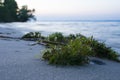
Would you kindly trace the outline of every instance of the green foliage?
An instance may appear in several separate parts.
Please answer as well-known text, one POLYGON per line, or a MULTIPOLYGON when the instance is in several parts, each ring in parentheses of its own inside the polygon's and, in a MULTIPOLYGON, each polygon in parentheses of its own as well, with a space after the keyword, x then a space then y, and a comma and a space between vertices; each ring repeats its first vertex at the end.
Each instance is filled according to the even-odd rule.
POLYGON ((76 39, 76 35, 72 34, 71 34, 67 36, 66 39, 71 40, 72 40, 76 39))
POLYGON ((5 14, 4 15, 5 11, 5 10, 3 6, 0 6, 0 22, 6 21, 4 20, 5 14), (2 12, 2 13, 1 14, 1 12, 2 12))
POLYGON ((17 11, 18 7, 16 1, 14 0, 4 0, 4 2, 0 4, 3 6, 0 6, 0 15, 1 19, 0 17, 0 22, 11 22, 9 21, 13 22, 11 21, 16 21, 17 17, 17 11))
POLYGON ((106 58, 112 60, 118 61, 118 55, 115 51, 110 48, 112 47, 107 47, 105 44, 105 43, 98 42, 97 40, 91 38, 91 44, 90 44, 92 48, 95 53, 95 56, 102 58, 106 58))
POLYGON ((26 34, 22 37, 22 39, 29 40, 38 40, 42 37, 40 32, 30 32, 26 34))
POLYGON ((89 58, 87 57, 94 56, 92 57, 97 57, 104 58, 116 61, 120 61, 118 59, 118 56, 116 52, 109 47, 108 48, 105 44, 98 41, 94 39, 92 38, 94 37, 88 37, 88 38, 80 34, 75 34, 77 35, 71 34, 68 36, 64 37, 62 33, 54 33, 48 36, 47 38, 43 36, 41 36, 41 33, 37 32, 31 32, 26 34, 22 37, 22 39, 29 40, 40 40, 40 42, 47 44, 49 48, 44 51, 43 53, 43 57, 44 59, 49 61, 50 64, 63 65, 81 65, 89 63, 89 58))
POLYGON ((71 34, 67 36, 66 36, 64 40, 65 40, 66 44, 67 43, 71 40, 75 40, 77 38, 86 38, 86 37, 80 34, 71 34))
POLYGON ((62 33, 58 32, 54 33, 48 36, 49 41, 59 42, 63 42, 64 41, 64 37, 62 33))
POLYGON ((76 39, 74 40, 69 42, 68 45, 64 46, 54 46, 50 49, 52 50, 46 50, 48 51, 44 52, 43 58, 46 60, 48 60, 50 64, 63 65, 81 65, 89 63, 89 61, 88 56, 92 53, 91 48, 87 45, 82 44, 81 40, 80 39, 76 39))
MULTIPOLYGON (((11 21, 14 21, 17 20, 17 9, 18 9, 18 6, 15 0, 6 0, 4 1, 4 5, 7 11, 6 15, 8 15, 9 16, 8 19, 11 19, 11 21)), ((10 20, 9 21, 10 21, 10 20)))
POLYGON ((33 10, 30 10, 26 7, 28 6, 22 6, 22 7, 19 11, 18 16, 18 20, 24 22, 28 20, 30 19, 28 18, 34 18, 34 15, 32 13, 34 12, 34 8, 33 10))
POLYGON ((108 47, 103 43, 99 42, 91 37, 88 38, 80 34, 75 34, 77 35, 72 34, 66 37, 65 38, 60 32, 60 34, 56 33, 53 34, 49 36, 49 37, 51 41, 58 41, 62 43, 62 42, 67 40, 67 44, 63 45, 52 45, 49 49, 44 52, 43 57, 44 59, 49 61, 50 64, 63 65, 80 65, 89 63, 89 59, 88 56, 92 56, 102 58, 111 59, 109 60, 119 61, 118 58, 118 56, 116 52, 109 47, 108 47), (62 39, 61 37, 58 38, 59 34, 61 36, 62 35, 62 39), (58 40, 55 40, 55 39, 57 35, 58 40))
POLYGON ((0 1, 0 22, 14 22, 18 21, 23 22, 27 21, 29 18, 33 18, 35 16, 32 15, 35 10, 30 10, 26 8, 24 10, 23 6, 22 9, 19 9, 16 1, 14 0, 5 0, 3 1, 4 2, 0 1), (23 17, 24 16, 26 17, 23 17))

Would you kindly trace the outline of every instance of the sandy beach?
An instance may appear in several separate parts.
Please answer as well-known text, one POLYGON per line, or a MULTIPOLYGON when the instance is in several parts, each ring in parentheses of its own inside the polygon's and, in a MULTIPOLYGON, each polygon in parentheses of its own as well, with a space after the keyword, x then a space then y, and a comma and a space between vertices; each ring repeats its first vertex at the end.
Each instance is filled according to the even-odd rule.
POLYGON ((0 0, 0 80, 120 80, 120 0, 0 0))
POLYGON ((104 60, 98 59, 105 63, 104 65, 92 64, 90 64, 82 66, 56 66, 50 65, 46 62, 41 59, 41 54, 40 52, 45 49, 44 46, 40 45, 37 45, 31 46, 29 45, 34 42, 28 41, 27 41, 11 39, 0 38, 0 80, 119 80, 120 78, 120 63, 115 62, 107 60, 104 60))

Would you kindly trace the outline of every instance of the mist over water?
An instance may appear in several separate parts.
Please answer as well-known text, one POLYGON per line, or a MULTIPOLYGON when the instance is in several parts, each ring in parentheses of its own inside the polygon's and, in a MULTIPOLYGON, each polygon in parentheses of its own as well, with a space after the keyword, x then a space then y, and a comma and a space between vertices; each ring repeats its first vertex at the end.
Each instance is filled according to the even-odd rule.
POLYGON ((74 22, 34 22, 18 23, 0 23, 0 33, 4 33, 2 34, 16 37, 20 37, 24 34, 28 32, 31 32, 38 31, 42 33, 42 35, 45 35, 46 36, 54 32, 61 32, 65 35, 80 33, 84 35, 90 37, 88 36, 92 36, 98 40, 105 42, 106 44, 114 49, 118 52, 120 53, 120 22, 105 22, 107 21, 103 22, 95 22, 97 21, 89 22, 80 22, 76 21, 78 22, 72 21, 74 22))

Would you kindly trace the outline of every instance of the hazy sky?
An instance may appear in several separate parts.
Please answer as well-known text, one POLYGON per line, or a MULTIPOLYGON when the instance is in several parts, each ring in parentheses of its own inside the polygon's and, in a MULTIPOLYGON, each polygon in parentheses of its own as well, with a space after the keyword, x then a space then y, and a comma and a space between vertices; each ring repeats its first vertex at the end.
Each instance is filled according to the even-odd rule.
POLYGON ((118 19, 120 20, 120 0, 15 0, 17 1, 19 6, 24 5, 28 5, 30 9, 35 8, 36 10, 36 14, 39 15, 40 15, 41 19, 74 19, 87 20, 85 19, 90 20, 96 19, 98 20, 105 19, 109 20, 118 19))

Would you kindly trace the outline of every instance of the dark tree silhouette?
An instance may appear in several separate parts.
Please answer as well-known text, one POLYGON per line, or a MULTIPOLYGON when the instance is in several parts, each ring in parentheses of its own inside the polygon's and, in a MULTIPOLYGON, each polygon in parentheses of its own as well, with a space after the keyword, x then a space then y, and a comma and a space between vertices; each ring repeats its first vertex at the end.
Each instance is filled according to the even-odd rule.
POLYGON ((14 0, 0 0, 0 22, 15 22, 19 21, 20 22, 24 22, 28 20, 30 19, 28 18, 33 18, 34 17, 33 12, 36 10, 31 10, 26 7, 28 6, 24 6, 20 9, 19 9, 16 1, 14 0))
POLYGON ((28 18, 33 18, 34 17, 33 12, 36 10, 32 9, 34 10, 29 10, 27 6, 25 5, 26 6, 21 6, 23 7, 19 10, 18 17, 19 21, 25 22, 26 21, 30 19, 28 18))

